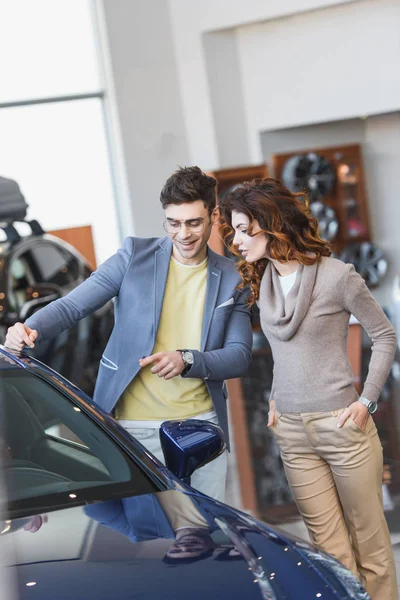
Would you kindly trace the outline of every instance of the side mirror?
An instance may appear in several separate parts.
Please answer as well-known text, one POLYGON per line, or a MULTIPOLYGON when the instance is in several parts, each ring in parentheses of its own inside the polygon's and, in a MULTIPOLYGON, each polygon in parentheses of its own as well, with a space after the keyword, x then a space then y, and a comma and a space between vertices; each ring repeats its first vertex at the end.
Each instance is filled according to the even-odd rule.
POLYGON ((197 419, 189 419, 185 421, 167 421, 162 424, 160 430, 160 441, 167 467, 178 477, 187 483, 190 483, 190 478, 194 471, 210 462, 219 456, 225 450, 226 446, 222 429, 218 426, 209 422, 197 419))

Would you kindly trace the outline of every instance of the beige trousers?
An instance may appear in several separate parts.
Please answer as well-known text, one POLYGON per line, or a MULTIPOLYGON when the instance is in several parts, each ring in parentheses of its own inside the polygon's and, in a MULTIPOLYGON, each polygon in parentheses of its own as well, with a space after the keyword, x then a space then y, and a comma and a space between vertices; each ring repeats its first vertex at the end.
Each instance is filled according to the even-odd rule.
POLYGON ((341 428, 337 428, 338 417, 342 410, 321 413, 278 413, 276 423, 272 428, 280 449, 286 475, 296 503, 308 529, 312 542, 318 547, 338 559, 361 580, 372 600, 398 600, 395 566, 390 536, 383 510, 382 497, 382 479, 383 463, 382 448, 373 419, 369 417, 365 431, 361 430, 350 417, 341 428))

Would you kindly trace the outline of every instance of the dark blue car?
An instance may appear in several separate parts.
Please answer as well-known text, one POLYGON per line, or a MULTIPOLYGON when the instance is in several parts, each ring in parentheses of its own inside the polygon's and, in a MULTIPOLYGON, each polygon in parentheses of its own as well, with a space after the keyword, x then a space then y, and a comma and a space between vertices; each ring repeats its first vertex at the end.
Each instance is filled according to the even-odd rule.
POLYGON ((8 507, 0 525, 2 538, 11 542, 20 600, 190 600, 230 599, 309 600, 368 599, 367 595, 353 576, 336 561, 307 543, 293 538, 251 517, 196 492, 185 482, 195 468, 217 456, 224 448, 221 430, 215 426, 196 421, 164 424, 162 434, 163 447, 169 469, 162 465, 108 415, 99 410, 85 394, 56 373, 25 354, 15 355, 0 349, 0 410, 3 474, 8 493, 8 507))

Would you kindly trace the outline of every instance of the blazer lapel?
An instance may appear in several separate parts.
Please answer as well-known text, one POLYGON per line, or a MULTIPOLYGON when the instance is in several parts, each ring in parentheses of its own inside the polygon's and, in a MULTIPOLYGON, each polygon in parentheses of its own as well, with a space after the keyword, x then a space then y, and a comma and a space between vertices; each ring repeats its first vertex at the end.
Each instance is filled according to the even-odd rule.
POLYGON ((208 252, 208 259, 207 280, 206 295, 202 325, 201 346, 201 351, 204 351, 206 344, 213 314, 221 281, 222 272, 220 268, 217 266, 214 253, 210 250, 208 252))
POLYGON ((160 248, 156 251, 155 256, 154 281, 154 288, 155 292, 154 299, 154 335, 156 336, 160 320, 164 296, 170 261, 172 249, 172 243, 168 238, 164 238, 160 243, 160 248))

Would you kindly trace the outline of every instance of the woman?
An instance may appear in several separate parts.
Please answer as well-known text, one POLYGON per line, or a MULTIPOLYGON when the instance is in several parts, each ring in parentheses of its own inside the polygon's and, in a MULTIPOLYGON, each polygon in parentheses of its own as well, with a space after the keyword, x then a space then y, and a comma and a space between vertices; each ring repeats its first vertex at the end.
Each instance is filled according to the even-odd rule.
POLYGON ((289 485, 312 540, 318 547, 334 556, 360 578, 373 600, 397 599, 396 575, 390 537, 382 507, 382 448, 371 416, 391 367, 396 345, 395 331, 353 266, 332 258, 329 244, 319 237, 317 221, 310 215, 306 197, 301 194, 293 194, 277 180, 269 178, 244 184, 221 201, 222 232, 231 250, 242 257, 238 264, 243 286, 250 288, 249 304, 258 303, 262 328, 270 344, 274 360, 274 375, 269 407, 268 424, 278 443, 289 485), (355 316, 368 333, 373 343, 368 375, 360 399, 354 387, 352 370, 347 355, 347 337, 350 314, 355 316))

